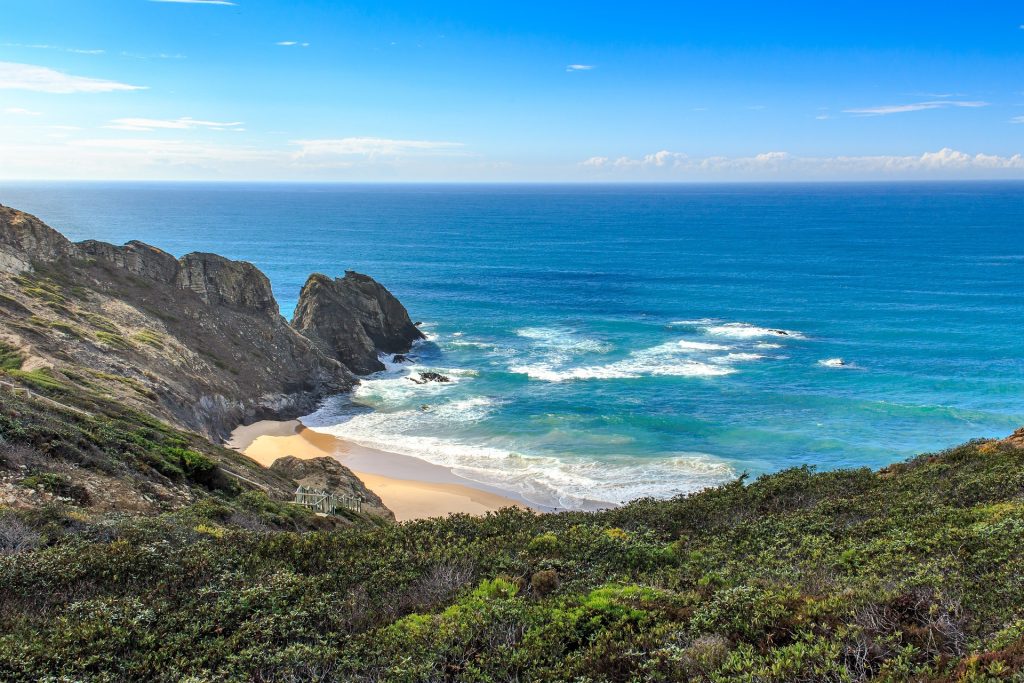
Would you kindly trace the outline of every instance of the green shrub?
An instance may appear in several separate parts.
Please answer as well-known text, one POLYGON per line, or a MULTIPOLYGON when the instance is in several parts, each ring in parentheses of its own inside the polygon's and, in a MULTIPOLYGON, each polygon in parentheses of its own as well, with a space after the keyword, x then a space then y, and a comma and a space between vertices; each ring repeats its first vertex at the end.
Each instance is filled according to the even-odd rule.
POLYGON ((120 334, 100 330, 95 333, 96 338, 108 346, 121 350, 128 350, 132 348, 132 343, 120 334))
POLYGON ((20 370, 23 364, 24 358, 20 351, 14 347, 0 341, 0 370, 4 371, 13 370, 20 370))

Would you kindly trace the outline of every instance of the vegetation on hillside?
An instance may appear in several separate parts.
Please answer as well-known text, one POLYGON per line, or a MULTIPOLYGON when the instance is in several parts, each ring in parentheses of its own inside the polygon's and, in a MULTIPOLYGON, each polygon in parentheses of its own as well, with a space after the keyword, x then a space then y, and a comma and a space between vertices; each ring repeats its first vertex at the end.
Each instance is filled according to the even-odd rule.
MULTIPOLYGON (((561 681, 572 683, 615 681, 1021 681, 1024 655, 1024 450, 1008 442, 976 442, 873 472, 866 469, 817 473, 801 467, 667 501, 642 500, 608 512, 539 515, 511 509, 482 518, 461 516, 389 526, 295 533, 233 524, 234 507, 214 498, 162 516, 82 520, 72 508, 52 508, 21 515, 6 511, 7 539, 0 562, 0 679, 7 681, 67 680, 110 681, 561 681)), ((245 493, 245 504, 257 510, 263 502, 245 493)))
POLYGON ((0 387, 0 504, 5 498, 34 508, 49 503, 71 503, 90 515, 105 511, 152 513, 171 510, 209 498, 233 509, 236 523, 263 528, 302 530, 331 527, 345 523, 372 523, 376 522, 345 510, 340 518, 319 518, 303 508, 279 503, 290 499, 295 483, 236 452, 214 444, 198 435, 176 428, 117 402, 107 389, 111 382, 130 383, 130 378, 112 376, 69 365, 58 371, 44 368, 31 371, 19 370, 12 363, 0 372, 0 381, 16 384, 35 392, 31 397, 0 387))

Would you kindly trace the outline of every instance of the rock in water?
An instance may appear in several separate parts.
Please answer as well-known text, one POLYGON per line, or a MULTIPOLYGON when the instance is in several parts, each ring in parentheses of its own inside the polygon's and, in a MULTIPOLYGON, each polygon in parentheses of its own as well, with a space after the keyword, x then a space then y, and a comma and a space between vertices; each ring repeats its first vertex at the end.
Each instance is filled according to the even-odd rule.
POLYGON ((304 286, 291 325, 299 332, 309 338, 327 355, 338 360, 356 374, 367 374, 383 370, 386 366, 377 358, 380 353, 406 353, 414 342, 424 338, 423 334, 412 322, 404 306, 385 288, 370 277, 348 270, 343 278, 332 279, 322 274, 312 274, 304 286))
POLYGON ((446 383, 452 380, 448 377, 436 372, 429 371, 419 372, 419 378, 408 377, 410 380, 417 384, 425 384, 431 382, 446 383))

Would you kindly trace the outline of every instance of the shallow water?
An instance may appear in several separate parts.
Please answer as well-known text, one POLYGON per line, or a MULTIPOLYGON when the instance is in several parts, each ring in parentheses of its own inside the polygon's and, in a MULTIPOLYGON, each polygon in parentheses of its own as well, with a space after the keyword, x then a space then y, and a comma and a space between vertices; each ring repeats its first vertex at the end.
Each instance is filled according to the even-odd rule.
POLYGON ((616 502, 643 495, 666 496, 712 484, 746 470, 756 474, 806 462, 822 467, 876 466, 972 438, 1006 434, 1024 421, 1024 184, 934 183, 877 185, 583 186, 407 186, 28 184, 0 186, 0 202, 35 213, 74 239, 144 240, 179 255, 195 249, 253 261, 269 275, 286 316, 311 270, 340 276, 346 268, 369 273, 394 290, 431 337, 415 349, 416 367, 398 366, 363 383, 352 399, 334 399, 306 422, 346 438, 454 467, 462 476, 513 489, 542 504, 574 507, 588 500, 616 502), (429 368, 453 377, 451 383, 415 385, 403 375, 429 368))

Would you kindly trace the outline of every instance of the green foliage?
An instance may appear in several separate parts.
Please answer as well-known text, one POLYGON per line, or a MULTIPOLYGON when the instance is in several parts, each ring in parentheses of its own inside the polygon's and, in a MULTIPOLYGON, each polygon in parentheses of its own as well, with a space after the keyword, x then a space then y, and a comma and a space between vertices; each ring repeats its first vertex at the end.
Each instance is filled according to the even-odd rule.
POLYGON ((131 342, 120 334, 100 330, 95 332, 96 338, 108 346, 120 350, 130 350, 132 346, 131 342))
POLYGON ((50 370, 43 368, 30 371, 15 370, 11 369, 6 371, 9 376, 34 389, 46 392, 62 393, 68 391, 68 386, 64 383, 56 378, 50 370))
POLYGON ((79 504, 87 504, 91 501, 88 492, 80 485, 73 483, 68 476, 50 472, 39 472, 23 478, 19 483, 23 487, 47 492, 59 497, 71 500, 79 504))
POLYGON ((133 339, 139 342, 157 349, 161 350, 165 348, 164 340, 162 336, 151 330, 144 330, 134 334, 133 339))
MULTIPOLYGON (((799 681, 1020 681, 1024 665, 1024 451, 1005 443, 977 442, 873 472, 862 470, 818 473, 803 467, 666 501, 643 500, 600 513, 539 514, 511 509, 479 518, 462 515, 395 525, 297 533, 272 529, 303 528, 316 516, 253 490, 234 497, 208 497, 183 510, 151 518, 76 520, 56 512, 23 521, 43 538, 42 547, 0 560, 0 680, 29 680, 494 681, 776 683, 799 681)), ((145 452, 177 466, 183 479, 203 471, 211 455, 200 445, 142 422, 122 433, 128 422, 103 426, 105 443, 118 442, 129 453, 145 452)))
POLYGON ((23 355, 14 347, 0 341, 0 371, 20 370, 24 361, 23 355))

